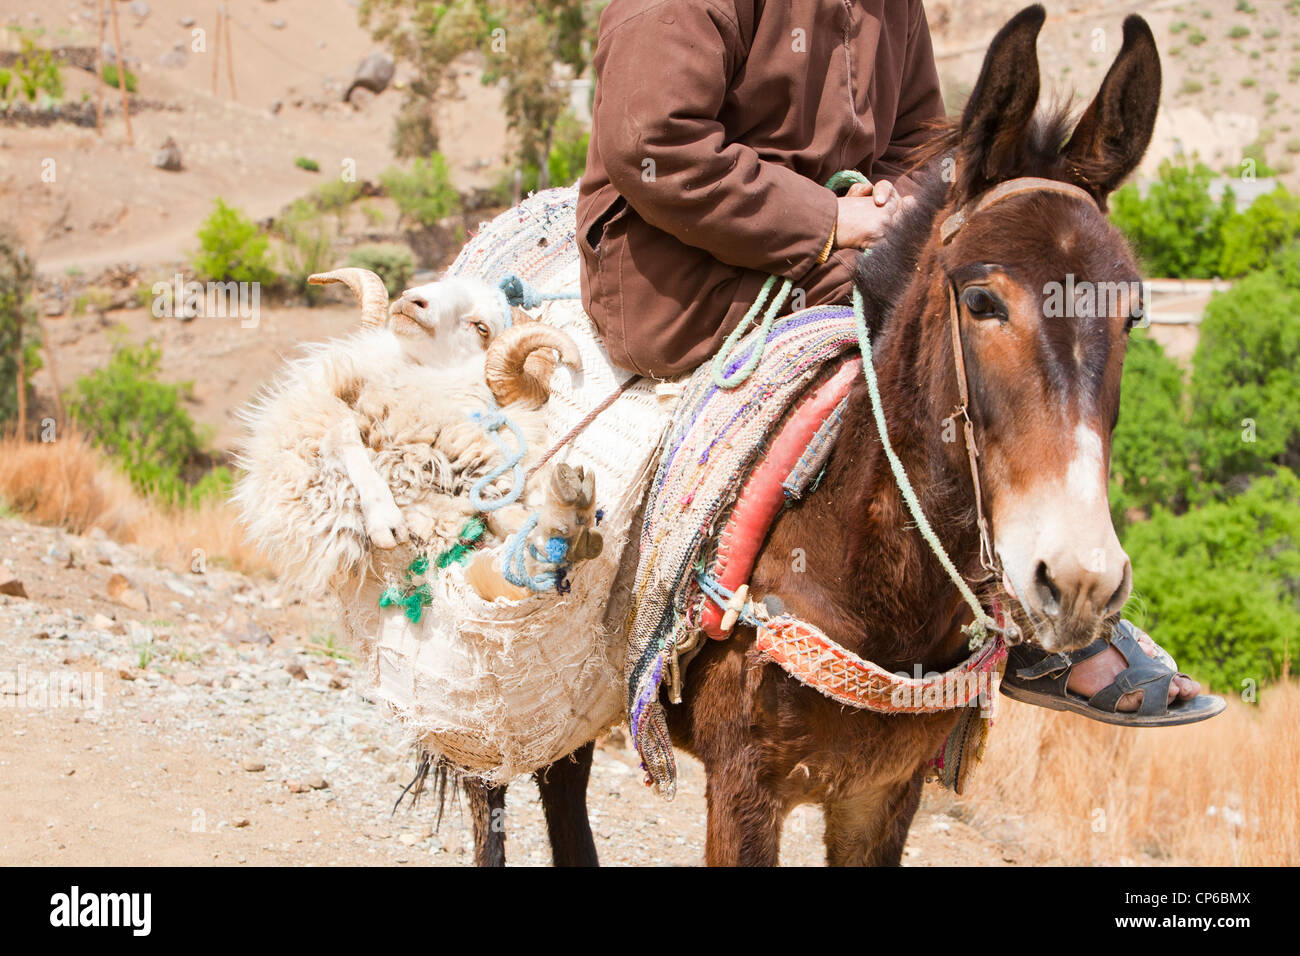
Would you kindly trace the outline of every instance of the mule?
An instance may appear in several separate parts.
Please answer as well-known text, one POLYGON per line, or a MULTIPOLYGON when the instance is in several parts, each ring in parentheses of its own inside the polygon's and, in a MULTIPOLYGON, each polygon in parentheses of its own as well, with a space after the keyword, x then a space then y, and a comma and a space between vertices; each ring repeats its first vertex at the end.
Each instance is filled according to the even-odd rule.
MULTIPOLYGON (((1035 44, 1046 13, 1034 5, 1010 20, 993 40, 961 118, 940 130, 918 161, 919 200, 860 264, 857 282, 865 301, 888 432, 938 537, 958 568, 989 597, 1001 591, 1024 631, 1050 652, 1083 648, 1113 624, 1129 594, 1132 573, 1111 522, 1107 497, 1110 440, 1118 415, 1123 357, 1135 311, 1127 297, 1095 294, 1101 290, 1138 288, 1139 272, 1125 240, 1106 220, 1106 199, 1140 162, 1152 134, 1160 90, 1160 63, 1149 25, 1135 14, 1124 21, 1122 49, 1073 130, 1065 111, 1035 116, 1040 87, 1035 44), (969 412, 979 453, 976 476, 951 419, 959 404, 958 367, 969 381, 969 412), (1029 177, 1070 185, 1074 190, 1029 183, 983 209, 973 205, 998 185, 1029 177), (993 550, 992 572, 981 562, 976 483, 993 550), (1063 317, 1045 304, 1061 287, 1076 293, 1063 317)), ((707 864, 776 865, 783 820, 800 803, 824 808, 826 857, 831 865, 898 865, 930 760, 957 722, 956 711, 901 717, 845 708, 758 659, 753 628, 738 627, 726 641, 707 641, 685 676, 682 703, 666 708, 673 743, 701 759, 707 774, 707 864)), ((892 671, 944 670, 965 657, 970 610, 915 527, 882 450, 864 382, 851 391, 842 430, 817 492, 782 513, 771 528, 751 577, 751 595, 777 598, 787 611, 818 627, 849 650, 892 671)), ((539 774, 556 863, 595 862, 584 809, 591 745, 539 774)), ((476 827, 482 862, 499 862, 501 834, 476 827)), ((499 788, 477 794, 475 806, 505 798, 499 788)))

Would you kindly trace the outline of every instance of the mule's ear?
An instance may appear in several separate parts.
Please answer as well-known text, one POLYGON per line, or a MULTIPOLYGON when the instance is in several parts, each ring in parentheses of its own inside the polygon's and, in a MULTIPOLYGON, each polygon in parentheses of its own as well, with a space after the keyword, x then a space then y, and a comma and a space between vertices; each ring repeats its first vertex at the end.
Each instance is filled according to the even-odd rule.
POLYGON ((1040 3, 1026 8, 1005 24, 992 41, 984 61, 978 81, 971 93, 962 116, 958 150, 958 191, 961 202, 966 201, 993 185, 1018 174, 1016 167, 1039 96, 1040 82, 1036 49, 1037 37, 1047 14, 1040 3))
POLYGON ((1064 150, 1065 155, 1084 185, 1101 203, 1137 167, 1150 143, 1159 103, 1161 83, 1161 68, 1156 44, 1149 26, 1143 18, 1134 13, 1124 21, 1122 47, 1101 85, 1097 95, 1081 118, 1064 150))

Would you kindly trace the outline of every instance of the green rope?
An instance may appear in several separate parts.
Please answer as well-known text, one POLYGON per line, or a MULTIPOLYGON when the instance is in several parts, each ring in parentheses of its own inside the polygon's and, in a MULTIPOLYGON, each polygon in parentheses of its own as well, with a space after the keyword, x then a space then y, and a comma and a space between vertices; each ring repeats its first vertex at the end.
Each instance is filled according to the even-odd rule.
POLYGON ((788 279, 783 279, 776 297, 768 308, 759 327, 759 337, 743 365, 729 377, 725 371, 732 358, 732 353, 754 318, 763 307, 778 277, 771 274, 764 283, 755 301, 715 355, 712 369, 714 382, 719 388, 731 389, 747 380, 757 366, 762 356, 768 335, 777 314, 792 290, 794 284, 788 279))
POLYGON ((920 532, 974 614, 975 622, 964 629, 971 639, 972 648, 987 639, 989 627, 996 627, 996 622, 989 617, 967 583, 949 557, 927 519, 902 463, 893 448, 889 438, 875 371, 861 293, 855 286, 853 293, 853 308, 865 375, 879 437, 899 489, 920 532))
MULTIPOLYGON (((414 579, 423 577, 428 573, 430 560, 427 554, 423 554, 412 560, 405 573, 406 585, 391 585, 381 593, 378 603, 380 607, 399 606, 403 608, 405 616, 414 623, 419 623, 424 609, 432 603, 433 597, 431 585, 425 580, 416 586, 414 579)), ((476 516, 468 520, 459 534, 457 542, 440 554, 434 562, 437 569, 442 570, 454 564, 463 563, 485 534, 486 526, 482 519, 476 516)))
MULTIPOLYGON (((759 333, 756 343, 742 366, 728 376, 725 371, 734 358, 733 353, 740 340, 747 334, 751 323, 765 305, 778 276, 772 274, 764 283, 755 301, 723 344, 714 358, 712 370, 714 384, 721 389, 731 389, 746 381, 756 368, 762 357, 774 320, 793 289, 792 280, 783 279, 776 297, 768 307, 758 328, 759 333)), ((849 185, 869 182, 866 176, 857 170, 850 169, 837 172, 825 184, 833 192, 849 185)))

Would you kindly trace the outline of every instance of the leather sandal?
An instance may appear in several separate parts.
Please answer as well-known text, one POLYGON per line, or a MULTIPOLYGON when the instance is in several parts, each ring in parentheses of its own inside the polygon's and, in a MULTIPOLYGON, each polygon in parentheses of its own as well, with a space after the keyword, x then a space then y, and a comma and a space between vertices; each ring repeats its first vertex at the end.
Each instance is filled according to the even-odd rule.
POLYGON ((1158 647, 1156 657, 1147 654, 1138 642, 1136 628, 1129 622, 1121 620, 1113 629, 1109 638, 1100 638, 1082 649, 1069 653, 1049 653, 1034 645, 1022 644, 1010 648, 1006 671, 1000 685, 1002 693, 1020 702, 1079 714, 1104 723, 1140 727, 1171 726, 1193 723, 1211 718, 1226 709, 1226 700, 1214 695, 1202 694, 1188 700, 1167 701, 1170 682, 1181 674, 1168 654, 1158 647), (1067 684, 1073 667, 1103 652, 1111 645, 1118 650, 1128 665, 1112 682, 1090 698, 1068 691, 1067 684), (1142 699, 1136 711, 1117 711, 1118 703, 1126 694, 1142 691, 1142 699))

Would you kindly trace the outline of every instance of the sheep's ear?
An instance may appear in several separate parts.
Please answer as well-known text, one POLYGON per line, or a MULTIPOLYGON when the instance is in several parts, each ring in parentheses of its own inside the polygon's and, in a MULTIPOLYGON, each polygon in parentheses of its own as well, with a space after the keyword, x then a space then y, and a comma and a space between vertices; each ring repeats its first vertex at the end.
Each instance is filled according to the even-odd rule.
POLYGON ((1024 9, 1003 26, 990 44, 977 82, 971 93, 962 116, 957 153, 957 196, 963 204, 995 184, 1020 174, 1017 168, 1039 95, 1040 83, 1036 48, 1037 38, 1046 16, 1043 6, 1037 4, 1024 9))
POLYGON ((1063 152, 1083 183, 1101 203, 1139 164, 1150 142, 1158 109, 1161 85, 1161 67, 1157 47, 1150 27, 1142 17, 1133 14, 1124 21, 1122 47, 1101 85, 1096 96, 1081 118, 1063 152))

